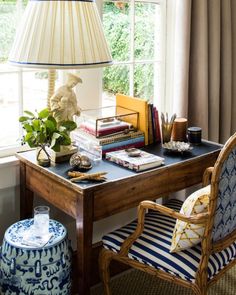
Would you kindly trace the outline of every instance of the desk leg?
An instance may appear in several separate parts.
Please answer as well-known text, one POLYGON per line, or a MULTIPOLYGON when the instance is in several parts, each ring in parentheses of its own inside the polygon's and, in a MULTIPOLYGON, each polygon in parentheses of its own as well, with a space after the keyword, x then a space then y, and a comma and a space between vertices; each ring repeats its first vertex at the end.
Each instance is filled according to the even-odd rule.
POLYGON ((90 283, 91 267, 92 245, 93 223, 93 195, 87 194, 83 196, 78 196, 77 209, 76 229, 77 231, 77 273, 79 277, 78 280, 79 284, 78 289, 78 294, 89 295, 90 293, 90 283))
POLYGON ((33 203, 33 201, 34 193, 28 189, 27 190, 26 183, 26 165, 22 162, 20 162, 20 219, 24 219, 32 217, 33 203))

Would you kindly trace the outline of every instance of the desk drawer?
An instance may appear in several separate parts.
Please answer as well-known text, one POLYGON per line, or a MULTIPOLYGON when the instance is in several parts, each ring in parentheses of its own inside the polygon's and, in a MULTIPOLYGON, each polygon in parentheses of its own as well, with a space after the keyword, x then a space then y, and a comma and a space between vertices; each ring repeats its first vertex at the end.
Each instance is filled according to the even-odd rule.
POLYGON ((183 161, 176 165, 159 167, 159 169, 151 170, 146 173, 138 173, 135 178, 124 179, 110 184, 103 188, 102 186, 95 192, 94 199, 94 220, 98 220, 105 217, 118 213, 133 207, 137 207, 140 202, 144 200, 153 200, 167 196, 171 193, 178 191, 199 183, 202 181, 203 174, 206 168, 210 166, 213 166, 217 158, 218 153, 213 153, 206 156, 196 157, 190 160, 183 161))
POLYGON ((26 166, 26 187, 35 192, 50 203, 62 210, 70 216, 75 217, 76 215, 76 205, 78 196, 78 192, 74 191, 71 189, 65 186, 65 184, 60 183, 60 178, 58 181, 36 170, 31 167, 26 166))

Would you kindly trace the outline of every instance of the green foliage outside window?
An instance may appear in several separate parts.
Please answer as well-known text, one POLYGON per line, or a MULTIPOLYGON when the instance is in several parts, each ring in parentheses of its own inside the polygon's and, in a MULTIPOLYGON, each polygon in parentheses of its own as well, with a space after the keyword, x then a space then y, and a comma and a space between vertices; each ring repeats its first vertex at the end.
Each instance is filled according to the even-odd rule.
MULTIPOLYGON (((15 34, 15 30, 19 16, 18 11, 17 13, 16 5, 17 1, 15 0, 0 0, 0 63, 7 61, 9 53, 15 34)), ((23 0, 22 2, 22 6, 25 7, 28 1, 29 0, 23 0)))
POLYGON ((0 1, 0 53, 0 63, 6 61, 8 57, 9 51, 12 44, 15 33, 16 21, 16 15, 15 2, 17 1, 0 1))
MULTIPOLYGON (((129 61, 130 56, 130 27, 129 4, 124 4, 123 9, 117 8, 112 2, 104 2, 104 11, 103 22, 105 34, 109 44, 113 60, 118 61, 129 61)), ((154 5, 145 6, 147 5, 140 3, 135 5, 135 20, 136 18, 135 27, 135 50, 134 55, 136 60, 144 58, 149 59, 153 57, 154 53, 154 46, 152 46, 154 41, 153 18, 155 7, 154 5)), ((103 79, 104 90, 111 93, 118 93, 129 94, 129 66, 114 66, 105 68, 103 79)), ((145 75, 141 65, 136 67, 134 78, 134 95, 145 98, 151 99, 153 94, 153 67, 148 67, 148 71, 145 71, 145 75)))

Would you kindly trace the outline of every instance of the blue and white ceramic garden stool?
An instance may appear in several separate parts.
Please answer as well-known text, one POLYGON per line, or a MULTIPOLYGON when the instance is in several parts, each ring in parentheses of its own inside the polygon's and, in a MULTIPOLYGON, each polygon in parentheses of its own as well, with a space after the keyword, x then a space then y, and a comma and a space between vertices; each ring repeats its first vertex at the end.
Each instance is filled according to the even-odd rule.
POLYGON ((33 223, 33 219, 27 219, 18 222, 9 227, 5 233, 2 247, 0 265, 0 276, 1 294, 12 295, 69 295, 71 288, 71 253, 66 229, 62 224, 54 220, 50 220, 49 225, 49 232, 52 236, 46 245, 42 247, 24 245, 22 233, 26 230, 31 227, 33 223))

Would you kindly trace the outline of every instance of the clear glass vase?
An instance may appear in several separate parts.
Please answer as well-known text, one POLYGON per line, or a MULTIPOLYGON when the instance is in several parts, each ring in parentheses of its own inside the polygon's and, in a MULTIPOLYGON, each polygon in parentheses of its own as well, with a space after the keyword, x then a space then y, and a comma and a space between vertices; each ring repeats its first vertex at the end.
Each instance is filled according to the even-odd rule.
POLYGON ((36 158, 39 165, 45 167, 49 167, 50 165, 50 156, 46 149, 46 147, 37 147, 36 152, 36 158))

